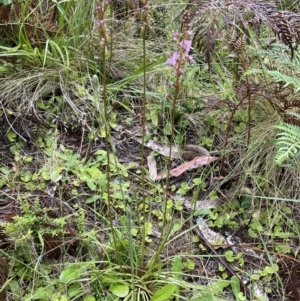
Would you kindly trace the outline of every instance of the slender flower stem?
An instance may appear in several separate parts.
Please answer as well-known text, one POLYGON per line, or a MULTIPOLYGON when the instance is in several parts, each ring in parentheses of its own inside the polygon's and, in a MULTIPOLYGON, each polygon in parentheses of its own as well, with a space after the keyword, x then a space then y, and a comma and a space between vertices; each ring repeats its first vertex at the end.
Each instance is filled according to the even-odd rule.
POLYGON ((174 68, 175 77, 175 81, 172 85, 174 89, 172 94, 169 94, 168 97, 172 102, 171 119, 171 133, 169 147, 169 151, 167 167, 167 172, 165 188, 164 210, 163 215, 162 233, 158 244, 159 248, 154 257, 154 262, 157 262, 160 254, 165 244, 165 241, 168 237, 169 228, 166 232, 167 214, 168 193, 170 181, 169 178, 170 178, 171 160, 172 148, 174 141, 174 137, 175 117, 177 101, 178 100, 181 88, 181 81, 180 79, 183 73, 183 65, 187 62, 195 63, 193 59, 189 54, 192 47, 192 42, 188 37, 193 34, 189 29, 188 25, 184 28, 184 32, 181 36, 178 31, 175 31, 173 35, 174 37, 174 41, 178 44, 179 48, 179 52, 174 52, 172 56, 167 59, 166 63, 174 68))

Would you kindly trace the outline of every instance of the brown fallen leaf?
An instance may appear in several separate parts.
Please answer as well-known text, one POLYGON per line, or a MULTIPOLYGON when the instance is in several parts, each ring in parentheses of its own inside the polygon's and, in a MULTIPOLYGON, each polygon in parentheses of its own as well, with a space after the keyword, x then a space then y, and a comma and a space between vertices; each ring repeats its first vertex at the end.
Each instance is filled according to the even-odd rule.
MULTIPOLYGON (((186 162, 171 170, 170 170, 169 174, 174 176, 177 177, 183 173, 184 172, 188 170, 199 168, 201 166, 206 165, 218 159, 218 157, 204 156, 197 156, 199 157, 195 157, 193 160, 186 162)), ((167 172, 161 174, 159 174, 156 179, 163 179, 167 176, 167 172)))

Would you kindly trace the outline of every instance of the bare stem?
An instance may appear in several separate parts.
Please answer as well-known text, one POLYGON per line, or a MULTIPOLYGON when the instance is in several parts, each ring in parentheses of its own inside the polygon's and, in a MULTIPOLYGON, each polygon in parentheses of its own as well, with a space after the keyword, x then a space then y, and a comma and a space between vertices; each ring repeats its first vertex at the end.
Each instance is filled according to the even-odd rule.
MULTIPOLYGON (((144 9, 142 13, 142 20, 143 24, 141 32, 142 36, 143 56, 143 91, 142 114, 142 138, 141 159, 141 163, 142 171, 141 175, 142 189, 142 210, 143 214, 142 215, 145 219, 146 211, 146 202, 145 179, 145 171, 144 166, 145 158, 144 160, 145 152, 145 147, 146 125, 146 108, 147 104, 146 93, 146 70, 147 66, 146 59, 146 35, 148 28, 148 16, 147 1, 143 1, 144 9)), ((142 224, 141 256, 141 260, 144 261, 146 234, 146 223, 145 220, 142 224)))
POLYGON ((107 202, 108 213, 109 219, 109 223, 111 230, 114 247, 118 263, 122 270, 122 263, 119 255, 113 222, 110 188, 111 179, 110 168, 110 141, 109 137, 110 135, 108 117, 108 101, 107 96, 106 67, 107 69, 106 62, 107 32, 105 21, 105 13, 109 4, 109 0, 108 2, 101 0, 98 3, 97 11, 99 22, 99 29, 98 29, 100 40, 100 48, 102 68, 102 85, 103 89, 102 92, 102 96, 104 108, 104 113, 105 141, 107 158, 106 173, 106 180, 107 202))

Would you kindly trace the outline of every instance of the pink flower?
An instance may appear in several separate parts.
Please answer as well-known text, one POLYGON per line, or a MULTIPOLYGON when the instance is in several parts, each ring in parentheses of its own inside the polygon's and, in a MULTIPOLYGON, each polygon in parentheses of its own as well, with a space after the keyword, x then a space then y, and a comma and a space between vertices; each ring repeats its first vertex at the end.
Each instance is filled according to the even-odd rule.
POLYGON ((191 56, 187 54, 186 53, 185 59, 189 62, 193 64, 196 63, 192 56, 191 56))
POLYGON ((177 62, 177 61, 180 57, 179 53, 178 52, 174 52, 172 56, 167 59, 166 63, 171 66, 175 66, 177 62))
POLYGON ((177 29, 175 32, 174 30, 173 37, 177 38, 178 36, 179 38, 179 33, 177 29))
POLYGON ((192 40, 184 40, 180 43, 180 47, 182 47, 186 52, 188 54, 192 48, 192 40))
POLYGON ((104 20, 100 20, 98 22, 100 28, 105 22, 104 20))

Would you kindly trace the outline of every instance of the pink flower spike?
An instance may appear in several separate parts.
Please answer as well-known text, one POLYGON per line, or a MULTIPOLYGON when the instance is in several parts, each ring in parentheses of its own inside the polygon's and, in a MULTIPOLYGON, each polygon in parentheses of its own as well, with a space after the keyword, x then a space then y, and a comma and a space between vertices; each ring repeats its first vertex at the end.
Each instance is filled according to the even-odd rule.
POLYGON ((187 61, 193 64, 195 64, 196 63, 192 56, 188 55, 186 55, 185 58, 187 61))
POLYGON ((187 35, 194 35, 194 32, 191 30, 189 30, 185 33, 187 33, 187 35))
POLYGON ((177 60, 178 60, 180 56, 178 52, 174 52, 172 56, 167 59, 166 63, 171 66, 175 66, 177 62, 177 60))
POLYGON ((192 48, 192 40, 184 40, 180 43, 180 47, 183 47, 187 54, 188 53, 189 53, 192 48))

